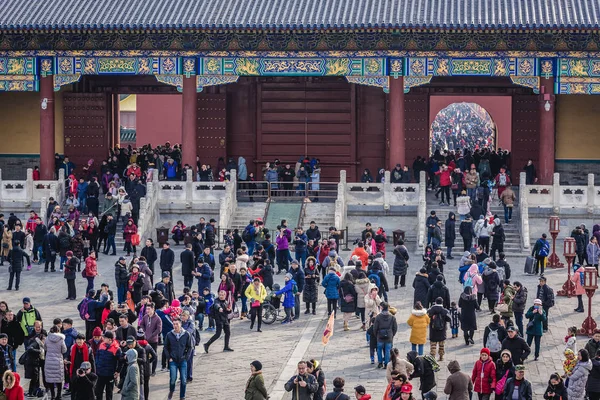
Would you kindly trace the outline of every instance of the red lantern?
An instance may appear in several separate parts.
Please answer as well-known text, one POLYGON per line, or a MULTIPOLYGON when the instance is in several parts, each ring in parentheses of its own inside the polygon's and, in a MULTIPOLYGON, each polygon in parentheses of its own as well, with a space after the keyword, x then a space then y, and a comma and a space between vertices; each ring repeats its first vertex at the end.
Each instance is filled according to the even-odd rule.
POLYGON ((556 216, 551 216, 549 220, 549 231, 551 234, 560 232, 560 218, 556 216))
POLYGON ((563 284, 562 289, 557 292, 557 296, 563 296, 570 297, 575 295, 575 286, 570 278, 572 267, 576 254, 576 242, 574 238, 568 237, 564 239, 564 255, 568 265, 567 270, 568 277, 566 282, 563 284))
POLYGON ((564 256, 567 257, 573 257, 573 259, 576 255, 576 242, 574 238, 568 237, 564 239, 564 256))
POLYGON ((597 272, 596 268, 592 267, 586 267, 584 271, 584 289, 586 290, 586 294, 588 298, 588 315, 578 332, 581 335, 593 336, 593 334, 597 327, 596 323, 592 316, 592 299, 598 286, 597 285, 597 272))
POLYGON ((560 231, 560 218, 556 216, 551 216, 549 220, 549 231, 552 237, 552 253, 548 259, 548 268, 563 268, 564 264, 560 262, 560 260, 556 252, 556 240, 560 231))

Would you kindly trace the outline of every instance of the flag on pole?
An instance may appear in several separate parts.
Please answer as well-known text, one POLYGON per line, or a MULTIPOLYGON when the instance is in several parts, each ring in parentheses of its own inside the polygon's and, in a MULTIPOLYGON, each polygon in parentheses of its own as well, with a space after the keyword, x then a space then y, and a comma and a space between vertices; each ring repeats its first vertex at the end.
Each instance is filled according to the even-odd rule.
POLYGON ((324 331, 323 334, 322 340, 322 344, 325 346, 328 344, 329 340, 333 335, 334 329, 335 315, 333 311, 329 317, 329 318, 324 331))

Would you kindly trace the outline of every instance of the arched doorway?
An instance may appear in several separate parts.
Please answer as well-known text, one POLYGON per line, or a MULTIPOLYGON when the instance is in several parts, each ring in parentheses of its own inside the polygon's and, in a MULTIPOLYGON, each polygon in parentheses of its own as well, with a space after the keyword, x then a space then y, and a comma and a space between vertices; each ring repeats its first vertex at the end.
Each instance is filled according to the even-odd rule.
POLYGON ((471 150, 485 148, 496 149, 497 143, 496 139, 497 133, 496 125, 488 112, 477 103, 467 102, 457 102, 449 105, 438 112, 433 121, 430 127, 430 143, 429 150, 432 155, 436 150, 443 151, 454 151, 467 148, 471 150))

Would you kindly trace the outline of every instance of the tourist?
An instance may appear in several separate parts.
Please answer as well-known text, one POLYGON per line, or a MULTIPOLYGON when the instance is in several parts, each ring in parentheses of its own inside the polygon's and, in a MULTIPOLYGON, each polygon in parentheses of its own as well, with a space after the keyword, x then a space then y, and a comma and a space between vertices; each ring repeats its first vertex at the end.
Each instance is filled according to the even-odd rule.
MULTIPOLYGON (((48 272, 49 264, 51 267, 51 272, 55 272, 55 265, 57 252, 59 251, 58 239, 56 235, 54 227, 51 227, 48 231, 43 240, 42 245, 45 261, 45 267, 44 272, 48 272)), ((5 240, 5 236, 3 236, 2 241, 3 246, 2 249, 2 257, 0 263, 2 265, 5 258, 9 252, 9 248, 4 248, 5 240)), ((9 245, 12 246, 12 241, 9 245)), ((6 235, 6 229, 4 234, 6 235)))
POLYGON ((64 278, 66 279, 68 291, 66 300, 75 300, 77 296, 76 295, 76 288, 75 283, 76 277, 77 267, 80 263, 78 258, 74 257, 73 252, 69 250, 65 253, 66 255, 66 260, 64 266, 64 278))
POLYGON ((268 398, 268 394, 267 390, 265 386, 264 379, 262 372, 262 363, 257 360, 250 363, 251 375, 246 383, 244 400, 265 400, 268 398))
POLYGON ((141 251, 140 256, 145 258, 146 262, 147 262, 148 266, 152 272, 152 277, 154 274, 154 264, 158 258, 156 250, 153 245, 153 240, 150 238, 146 239, 144 248, 141 251))
POLYGON ((408 376, 398 371, 392 371, 391 373, 390 380, 386 388, 383 398, 385 400, 393 400, 401 398, 401 389, 406 382, 408 382, 408 376))
POLYGON ((312 374, 308 373, 306 361, 300 361, 297 365, 297 374, 291 377, 284 385, 285 392, 292 392, 292 400, 310 400, 313 398, 313 394, 317 392, 318 386, 314 376, 312 374))
MULTIPOLYGON (((377 368, 385 368, 389 362, 391 349, 393 344, 393 339, 397 332, 398 327, 395 316, 391 315, 389 311, 389 305, 386 303, 381 303, 381 313, 375 317, 375 320, 373 326, 373 333, 377 340, 377 349, 378 363, 377 368)), ((422 310, 425 315, 426 315, 426 311, 422 310)))
POLYGON ((210 316, 214 319, 216 326, 216 333, 203 345, 206 353, 208 353, 209 346, 213 343, 220 337, 222 332, 225 334, 224 347, 223 351, 228 352, 234 351, 229 347, 230 333, 230 322, 228 316, 233 310, 226 298, 227 294, 224 290, 220 290, 218 296, 218 297, 210 308, 210 316))
POLYGON ((324 278, 321 284, 325 289, 325 296, 327 299, 327 310, 329 316, 333 312, 336 317, 337 315, 337 305, 339 297, 340 278, 336 273, 335 267, 330 267, 328 274, 324 278))
POLYGON ((354 287, 354 284, 351 273, 346 273, 343 279, 340 283, 339 290, 340 300, 340 309, 343 314, 344 327, 344 331, 350 330, 349 325, 349 321, 351 316, 355 313, 356 309, 357 299, 357 293, 354 287))
POLYGON ((493 239, 491 250, 491 256, 494 261, 496 260, 496 250, 499 254, 504 251, 504 243, 506 239, 504 229, 500 219, 497 215, 494 215, 494 220, 492 226, 492 230, 490 234, 493 239))
POLYGON ((547 280, 545 276, 539 276, 539 283, 537 287, 536 295, 536 299, 540 299, 542 302, 542 307, 546 318, 543 323, 543 331, 548 332, 549 311, 552 306, 553 308, 555 304, 554 295, 554 290, 547 285, 547 280))
POLYGON ((474 228, 475 234, 478 239, 477 243, 480 248, 486 253, 486 258, 489 251, 490 245, 490 235, 494 227, 488 223, 488 219, 482 214, 481 214, 474 228))
POLYGON ((505 225, 512 221, 512 215, 515 199, 516 201, 516 196, 510 185, 505 187, 501 194, 500 191, 500 187, 498 190, 500 199, 502 203, 504 210, 504 219, 505 225))
POLYGON ((412 285, 414 290, 413 299, 414 297, 414 305, 418 302, 422 304, 427 304, 428 294, 430 287, 429 277, 426 269, 422 267, 416 275, 412 285))
POLYGON ((585 346, 585 348, 588 352, 588 354, 596 354, 600 349, 600 329, 595 329, 593 333, 593 335, 591 339, 589 339, 585 346))
POLYGON ((525 368, 523 364, 518 364, 515 368, 515 377, 508 379, 506 383, 505 388, 503 395, 502 400, 533 400, 532 389, 531 384, 525 377, 525 368))
POLYGON ((539 357, 540 346, 541 338, 543 334, 543 322, 546 318, 546 316, 542 306, 542 302, 539 298, 534 300, 534 305, 530 307, 525 316, 530 320, 530 322, 527 327, 527 343, 530 347, 532 342, 535 338, 535 361, 537 361, 539 357))
POLYGON ((344 385, 345 385, 345 381, 342 377, 338 377, 334 378, 333 383, 334 388, 332 392, 328 393, 325 399, 326 400, 350 400, 349 396, 343 393, 344 385))
MULTIPOLYGON (((302 290, 303 301, 306 305, 306 309, 305 314, 309 314, 312 305, 312 314, 316 316, 316 305, 318 301, 319 284, 320 276, 317 264, 315 257, 309 256, 306 261, 306 266, 304 269, 305 282, 303 292, 302 290)), ((362 301, 363 307, 363 316, 362 320, 364 325, 364 300, 362 301)), ((360 296, 357 299, 358 305, 362 304, 360 296)))
POLYGON ((19 240, 15 242, 16 245, 10 250, 8 254, 8 258, 10 265, 9 271, 10 275, 7 290, 12 290, 13 280, 15 284, 15 290, 18 291, 19 290, 21 273, 23 269, 23 258, 25 258, 27 265, 27 269, 30 270, 31 268, 31 261, 29 256, 20 246, 19 240))
POLYGON ((472 248, 473 244, 473 238, 477 237, 475 233, 472 221, 471 214, 467 213, 464 220, 460 224, 459 229, 459 233, 463 240, 463 252, 470 252, 472 248))
POLYGON ((515 292, 512 301, 512 309, 515 319, 515 323, 517 327, 520 334, 524 333, 523 326, 523 317, 528 295, 527 288, 523 286, 520 282, 516 281, 515 280, 514 285, 515 292))
POLYGON ((489 400, 491 395, 494 391, 496 383, 496 368, 494 362, 490 356, 490 350, 487 348, 483 348, 480 352, 480 356, 473 368, 471 379, 474 387, 473 391, 477 393, 480 400, 489 400))
POLYGON ((398 348, 394 347, 390 353, 390 361, 386 368, 386 377, 389 384, 392 380, 392 374, 398 373, 407 376, 411 376, 414 371, 414 367, 411 363, 406 360, 401 358, 398 348))
MULTIPOLYGON (((454 212, 449 212, 448 218, 445 222, 445 232, 444 237, 446 248, 446 254, 448 259, 453 259, 452 254, 452 249, 455 245, 456 233, 455 227, 456 221, 454 212)), ((455 204, 456 202, 456 195, 455 197, 455 204)))
POLYGON ((591 359, 592 365, 592 369, 588 378, 586 386, 586 391, 588 396, 590 400, 600 400, 600 351, 595 353, 595 358, 591 359))
MULTIPOLYGON (((598 239, 597 236, 592 236, 589 243, 587 245, 586 252, 587 260, 588 264, 594 266, 597 271, 598 276, 598 268, 600 257, 600 247, 598 243, 598 239)), ((594 225, 594 228, 598 227, 599 230, 594 232, 594 234, 599 233, 600 237, 600 226, 598 225, 594 225)))
POLYGON ((504 388, 508 379, 514 378, 515 374, 515 367, 512 361, 511 354, 510 350, 502 350, 500 358, 496 362, 496 375, 495 398, 497 400, 501 400, 504 388))
POLYGON ((428 216, 426 221, 427 233, 427 245, 431 244, 434 231, 435 228, 440 220, 439 219, 436 215, 436 211, 432 211, 431 210, 429 218, 428 216))
POLYGON ((578 260, 578 265, 583 265, 585 258, 585 254, 587 243, 590 241, 587 239, 584 231, 585 225, 576 226, 571 233, 571 238, 575 239, 576 245, 576 252, 578 260))
POLYGON ((582 399, 585 397, 586 385, 588 380, 588 376, 592 369, 593 364, 590 360, 589 353, 584 349, 580 349, 577 356, 578 361, 570 377, 569 377, 567 393, 568 392, 568 399, 582 399))
POLYGON ((477 298, 475 294, 473 294, 473 288, 470 286, 466 286, 460 296, 458 305, 461 310, 461 326, 464 336, 465 343, 468 347, 469 344, 473 345, 474 343, 473 337, 474 333, 477 329, 477 322, 476 311, 478 307, 477 302, 477 298))
POLYGON ((187 243, 185 249, 180 255, 180 259, 184 283, 184 287, 191 288, 193 284, 193 272, 195 265, 195 259, 194 254, 192 250, 192 243, 187 243))
POLYGON ((294 291, 298 289, 295 281, 294 281, 291 273, 287 273, 284 278, 285 282, 285 286, 280 290, 275 292, 276 296, 284 295, 283 305, 286 316, 282 323, 283 324, 289 324, 293 322, 292 312, 294 308, 295 304, 295 296, 294 291))
POLYGON ((579 266, 571 276, 571 280, 573 283, 574 290, 578 300, 578 305, 574 312, 578 312, 583 313, 584 311, 583 299, 582 297, 586 292, 583 286, 584 282, 585 268, 584 266, 579 266))
POLYGON ((5 371, 2 377, 2 384, 4 388, 4 395, 7 400, 19 400, 24 399, 24 392, 23 388, 20 384, 20 376, 17 372, 9 371, 5 371))
POLYGON ((437 385, 436 380, 435 371, 439 370, 439 366, 431 356, 418 356, 416 351, 411 351, 407 353, 407 360, 413 364, 414 368, 414 372, 410 378, 411 379, 420 378, 420 390, 423 398, 426 399, 429 394, 428 393, 437 385))
MULTIPOLYGON (((412 351, 418 351, 418 355, 423 355, 423 349, 424 345, 427 341, 427 328, 430 323, 430 317, 427 312, 419 301, 417 301, 407 322, 408 326, 411 327, 411 334, 409 340, 412 346, 412 351)), ((432 346, 432 352, 434 351, 432 346)))
POLYGON ((544 399, 548 400, 563 399, 567 399, 568 397, 567 388, 566 388, 562 378, 559 374, 555 373, 550 375, 547 388, 544 393, 544 399))
POLYGON ((173 268, 175 259, 175 255, 168 242, 164 242, 160 255, 160 260, 159 264, 162 272, 169 272, 171 279, 173 276, 173 268))
POLYGON ((490 356, 494 362, 498 360, 500 356, 502 348, 502 343, 504 339, 508 336, 507 332, 501 319, 499 314, 494 314, 492 318, 492 322, 487 326, 484 331, 483 344, 484 347, 489 349, 490 353, 490 356))
POLYGON ((256 320, 257 322, 257 332, 261 332, 262 318, 262 307, 265 300, 267 296, 267 292, 265 286, 261 283, 259 278, 254 278, 252 282, 245 290, 245 295, 250 303, 250 313, 251 319, 250 330, 252 330, 256 320))
MULTIPOLYGON (((193 349, 192 339, 189 333, 182 329, 182 321, 176 318, 173 322, 173 330, 166 335, 164 343, 164 351, 169 362, 169 370, 170 374, 169 387, 169 393, 168 398, 172 400, 178 373, 180 380, 180 398, 185 398, 187 382, 187 363, 189 356, 193 349)), ((228 349, 228 330, 227 328, 225 342, 228 349)), ((206 352, 211 342, 204 345, 206 352)))
POLYGON ((63 354, 67 353, 67 348, 65 344, 65 336, 62 334, 57 326, 52 326, 49 334, 44 344, 45 357, 44 370, 45 382, 50 386, 51 397, 60 399, 65 378, 64 373, 63 354))
POLYGON ((393 266, 394 284, 394 288, 397 289, 400 282, 400 287, 405 287, 405 280, 408 269, 408 261, 410 257, 407 249, 404 244, 404 240, 399 237, 397 246, 394 248, 393 253, 395 257, 393 266))
POLYGON ((371 400, 371 395, 367 394, 365 386, 359 385, 354 388, 355 394, 355 398, 358 400, 371 400))
POLYGON ((494 313, 495 308, 497 301, 498 303, 500 285, 501 281, 499 275, 496 270, 496 263, 492 260, 485 269, 482 275, 482 278, 485 285, 485 296, 488 302, 488 306, 490 313, 494 313))
POLYGON ((313 400, 323 400, 326 393, 326 379, 325 374, 322 369, 318 361, 312 359, 306 362, 307 366, 307 370, 310 374, 314 376, 317 383, 318 387, 317 391, 313 394, 313 400))
POLYGON ((448 400, 461 400, 468 399, 473 390, 473 383, 470 376, 462 371, 458 361, 454 360, 449 362, 447 367, 450 373, 446 381, 444 389, 444 393, 448 395, 448 400))
POLYGON ((304 272, 303 267, 301 268, 298 261, 294 259, 291 261, 289 273, 292 275, 292 279, 295 283, 297 287, 294 296, 294 312, 293 310, 294 320, 299 319, 300 315, 301 304, 300 297, 301 296, 305 286, 305 276, 304 272))
POLYGON ((550 245, 547 239, 547 235, 544 233, 536 242, 532 250, 532 257, 535 257, 536 262, 535 269, 535 274, 543 275, 546 263, 546 259, 549 255, 550 249, 550 245))

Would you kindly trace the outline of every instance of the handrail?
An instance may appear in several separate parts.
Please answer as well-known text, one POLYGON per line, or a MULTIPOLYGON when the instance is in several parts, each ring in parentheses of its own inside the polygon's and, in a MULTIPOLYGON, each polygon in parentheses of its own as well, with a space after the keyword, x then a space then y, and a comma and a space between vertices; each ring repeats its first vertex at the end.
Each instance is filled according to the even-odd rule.
POLYGON ((267 219, 269 210, 270 203, 271 201, 270 197, 269 197, 266 202, 265 213, 264 212, 263 224, 266 224, 267 219))
POLYGON ((298 222, 298 227, 303 227, 304 225, 304 221, 306 214, 306 207, 307 201, 302 201, 301 208, 299 213, 298 222))

